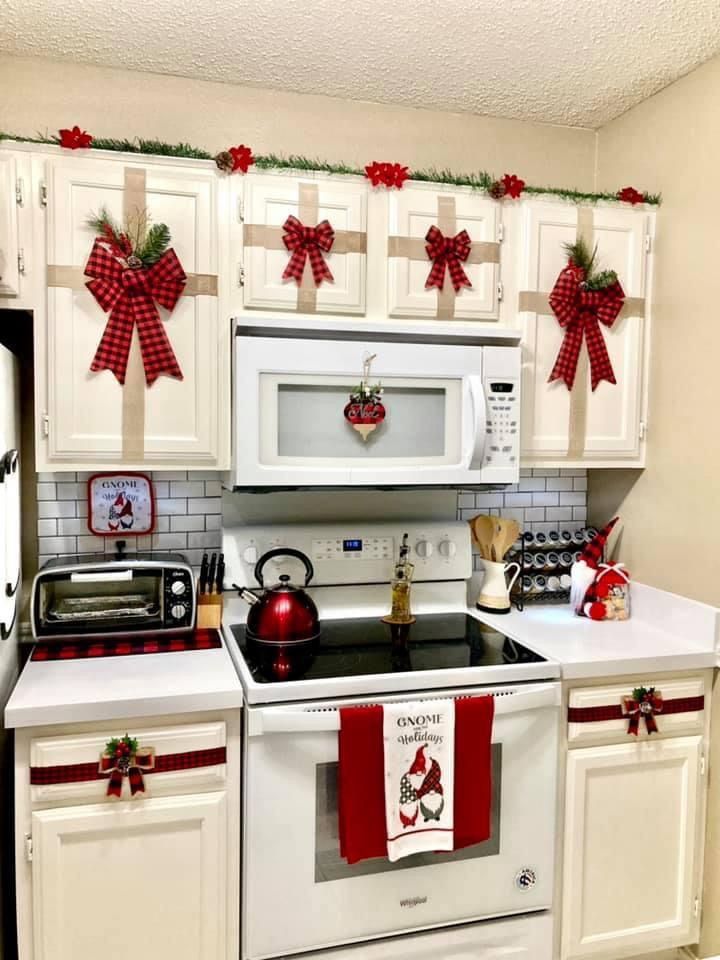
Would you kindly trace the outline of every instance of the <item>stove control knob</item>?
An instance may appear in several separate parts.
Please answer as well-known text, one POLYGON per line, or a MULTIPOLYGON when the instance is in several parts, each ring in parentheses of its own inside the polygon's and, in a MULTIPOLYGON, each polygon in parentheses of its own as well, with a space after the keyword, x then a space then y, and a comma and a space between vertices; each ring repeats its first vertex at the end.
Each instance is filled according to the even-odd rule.
POLYGON ((427 540, 418 540, 415 545, 415 552, 418 557, 423 558, 429 558, 433 552, 433 544, 427 540))
POLYGON ((456 544, 451 540, 445 539, 440 541, 438 549, 441 556, 449 559, 455 556, 457 549, 456 544))
POLYGON ((258 552, 256 547, 251 545, 245 548, 242 555, 245 562, 249 564, 256 564, 258 559, 258 552))
POLYGON ((184 604, 177 603, 173 605, 170 609, 171 616, 177 620, 182 619, 186 614, 186 608, 184 604))
POLYGON ((176 580, 171 583, 170 587, 171 593, 175 596, 180 596, 185 593, 186 589, 186 585, 184 581, 180 580, 176 580))

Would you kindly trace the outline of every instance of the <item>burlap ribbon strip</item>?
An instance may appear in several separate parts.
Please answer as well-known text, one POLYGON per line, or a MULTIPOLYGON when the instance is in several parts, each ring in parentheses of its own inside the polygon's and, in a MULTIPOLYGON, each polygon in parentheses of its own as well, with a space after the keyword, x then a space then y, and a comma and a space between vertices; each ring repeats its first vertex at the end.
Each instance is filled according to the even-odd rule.
MULTIPOLYGON (((285 231, 283 226, 245 223, 243 229, 244 247, 261 247, 265 249, 287 251, 282 238, 285 231)), ((319 189, 316 183, 298 183, 298 218, 304 225, 315 226, 319 219, 319 189)), ((305 264, 301 282, 298 287, 296 313, 317 313, 317 288, 314 281, 309 259, 305 264)), ((335 230, 331 254, 366 253, 367 247, 367 234, 361 231, 335 230)))
MULTIPOLYGON (((570 395, 568 442, 568 449, 565 455, 568 460, 575 460, 581 458, 585 449, 587 426, 587 406, 589 366, 587 347, 580 351, 574 385, 570 395)), ((523 312, 530 312, 555 318, 549 303, 550 292, 520 291, 518 301, 518 311, 523 312)), ((593 208, 579 206, 577 212, 576 241, 584 240, 589 249, 593 250, 593 208)), ((646 299, 626 297, 619 318, 630 316, 644 316, 646 299)))
MULTIPOLYGON (((388 240, 388 257, 401 257, 428 263, 425 238, 390 236, 388 240)), ((440 195, 438 199, 437 225, 444 237, 453 237, 458 231, 456 209, 456 201, 454 197, 440 195)), ((500 245, 496 242, 473 242, 465 264, 500 263, 500 245)), ((452 319, 455 315, 456 293, 447 276, 443 288, 437 291, 437 319, 452 319)))
MULTIPOLYGON (((128 362, 125 382, 122 393, 122 456, 125 461, 140 461, 144 459, 145 419, 145 397, 146 385, 137 329, 134 328, 128 362)), ((125 167, 124 172, 123 203, 123 216, 126 220, 143 213, 147 207, 146 192, 146 172, 143 168, 125 167)), ((47 284, 51 287, 63 287, 79 292, 86 289, 86 277, 81 267, 58 265, 48 265, 47 270, 47 284)), ((188 274, 182 296, 218 296, 218 277, 212 274, 188 274)))

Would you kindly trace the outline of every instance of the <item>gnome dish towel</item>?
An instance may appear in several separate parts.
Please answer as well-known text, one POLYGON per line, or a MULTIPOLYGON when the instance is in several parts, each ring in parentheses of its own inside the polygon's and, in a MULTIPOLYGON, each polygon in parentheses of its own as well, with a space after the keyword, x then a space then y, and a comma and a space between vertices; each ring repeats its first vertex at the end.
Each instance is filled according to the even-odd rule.
POLYGON ((390 862, 419 852, 451 851, 454 843, 454 791, 455 719, 454 701, 448 699, 385 704, 383 710, 383 727, 387 852, 390 862))

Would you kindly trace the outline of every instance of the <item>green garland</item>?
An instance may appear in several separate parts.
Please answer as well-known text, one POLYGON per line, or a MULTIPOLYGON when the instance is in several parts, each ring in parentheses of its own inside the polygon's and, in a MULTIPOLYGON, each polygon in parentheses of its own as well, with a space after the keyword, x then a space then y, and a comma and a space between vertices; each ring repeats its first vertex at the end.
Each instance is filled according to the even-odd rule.
MULTIPOLYGON (((91 149, 207 160, 213 160, 214 156, 206 151, 186 143, 171 144, 155 139, 135 138, 131 140, 93 137, 91 149)), ((339 174, 365 176, 365 170, 340 163, 332 163, 299 155, 288 155, 266 154, 254 156, 254 165, 259 169, 287 169, 324 172, 330 174, 339 174)), ((447 169, 441 170, 430 168, 426 170, 411 170, 410 180, 465 186, 487 193, 496 179, 485 171, 469 174, 456 174, 447 169)), ((593 204, 601 201, 618 202, 617 193, 605 192, 590 192, 554 187, 537 187, 525 185, 523 193, 535 195, 552 195, 571 202, 593 204)), ((33 138, 0 132, 0 141, 11 140, 42 144, 58 145, 59 141, 57 137, 39 135, 33 138)), ((643 197, 645 204, 658 206, 661 202, 661 195, 645 193, 643 197)))

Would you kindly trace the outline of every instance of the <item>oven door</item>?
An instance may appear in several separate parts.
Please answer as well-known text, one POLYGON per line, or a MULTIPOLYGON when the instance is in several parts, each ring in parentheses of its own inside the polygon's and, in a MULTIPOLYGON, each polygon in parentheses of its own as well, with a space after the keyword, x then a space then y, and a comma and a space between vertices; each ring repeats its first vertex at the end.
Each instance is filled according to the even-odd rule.
MULTIPOLYGON (((277 956, 439 926, 550 908, 552 900, 560 691, 557 682, 472 689, 472 694, 494 694, 492 834, 488 841, 455 853, 414 855, 391 864, 385 857, 349 865, 339 855, 337 792, 339 702, 249 709, 246 727, 245 761, 243 957, 248 960, 277 956)), ((465 691, 433 692, 431 697, 469 695, 465 691)), ((391 697, 371 701, 386 702, 403 698, 391 697)))
POLYGON ((489 349, 500 368, 488 376, 512 376, 511 383, 519 382, 519 348, 487 348, 466 345, 297 339, 241 335, 236 338, 235 391, 235 485, 239 487, 467 484, 514 481, 518 474, 517 450, 489 454, 494 439, 488 425, 486 393, 490 388, 483 366, 489 349), (355 430, 343 414, 362 377, 364 358, 373 356, 370 385, 381 384, 385 418, 369 432, 355 430))

